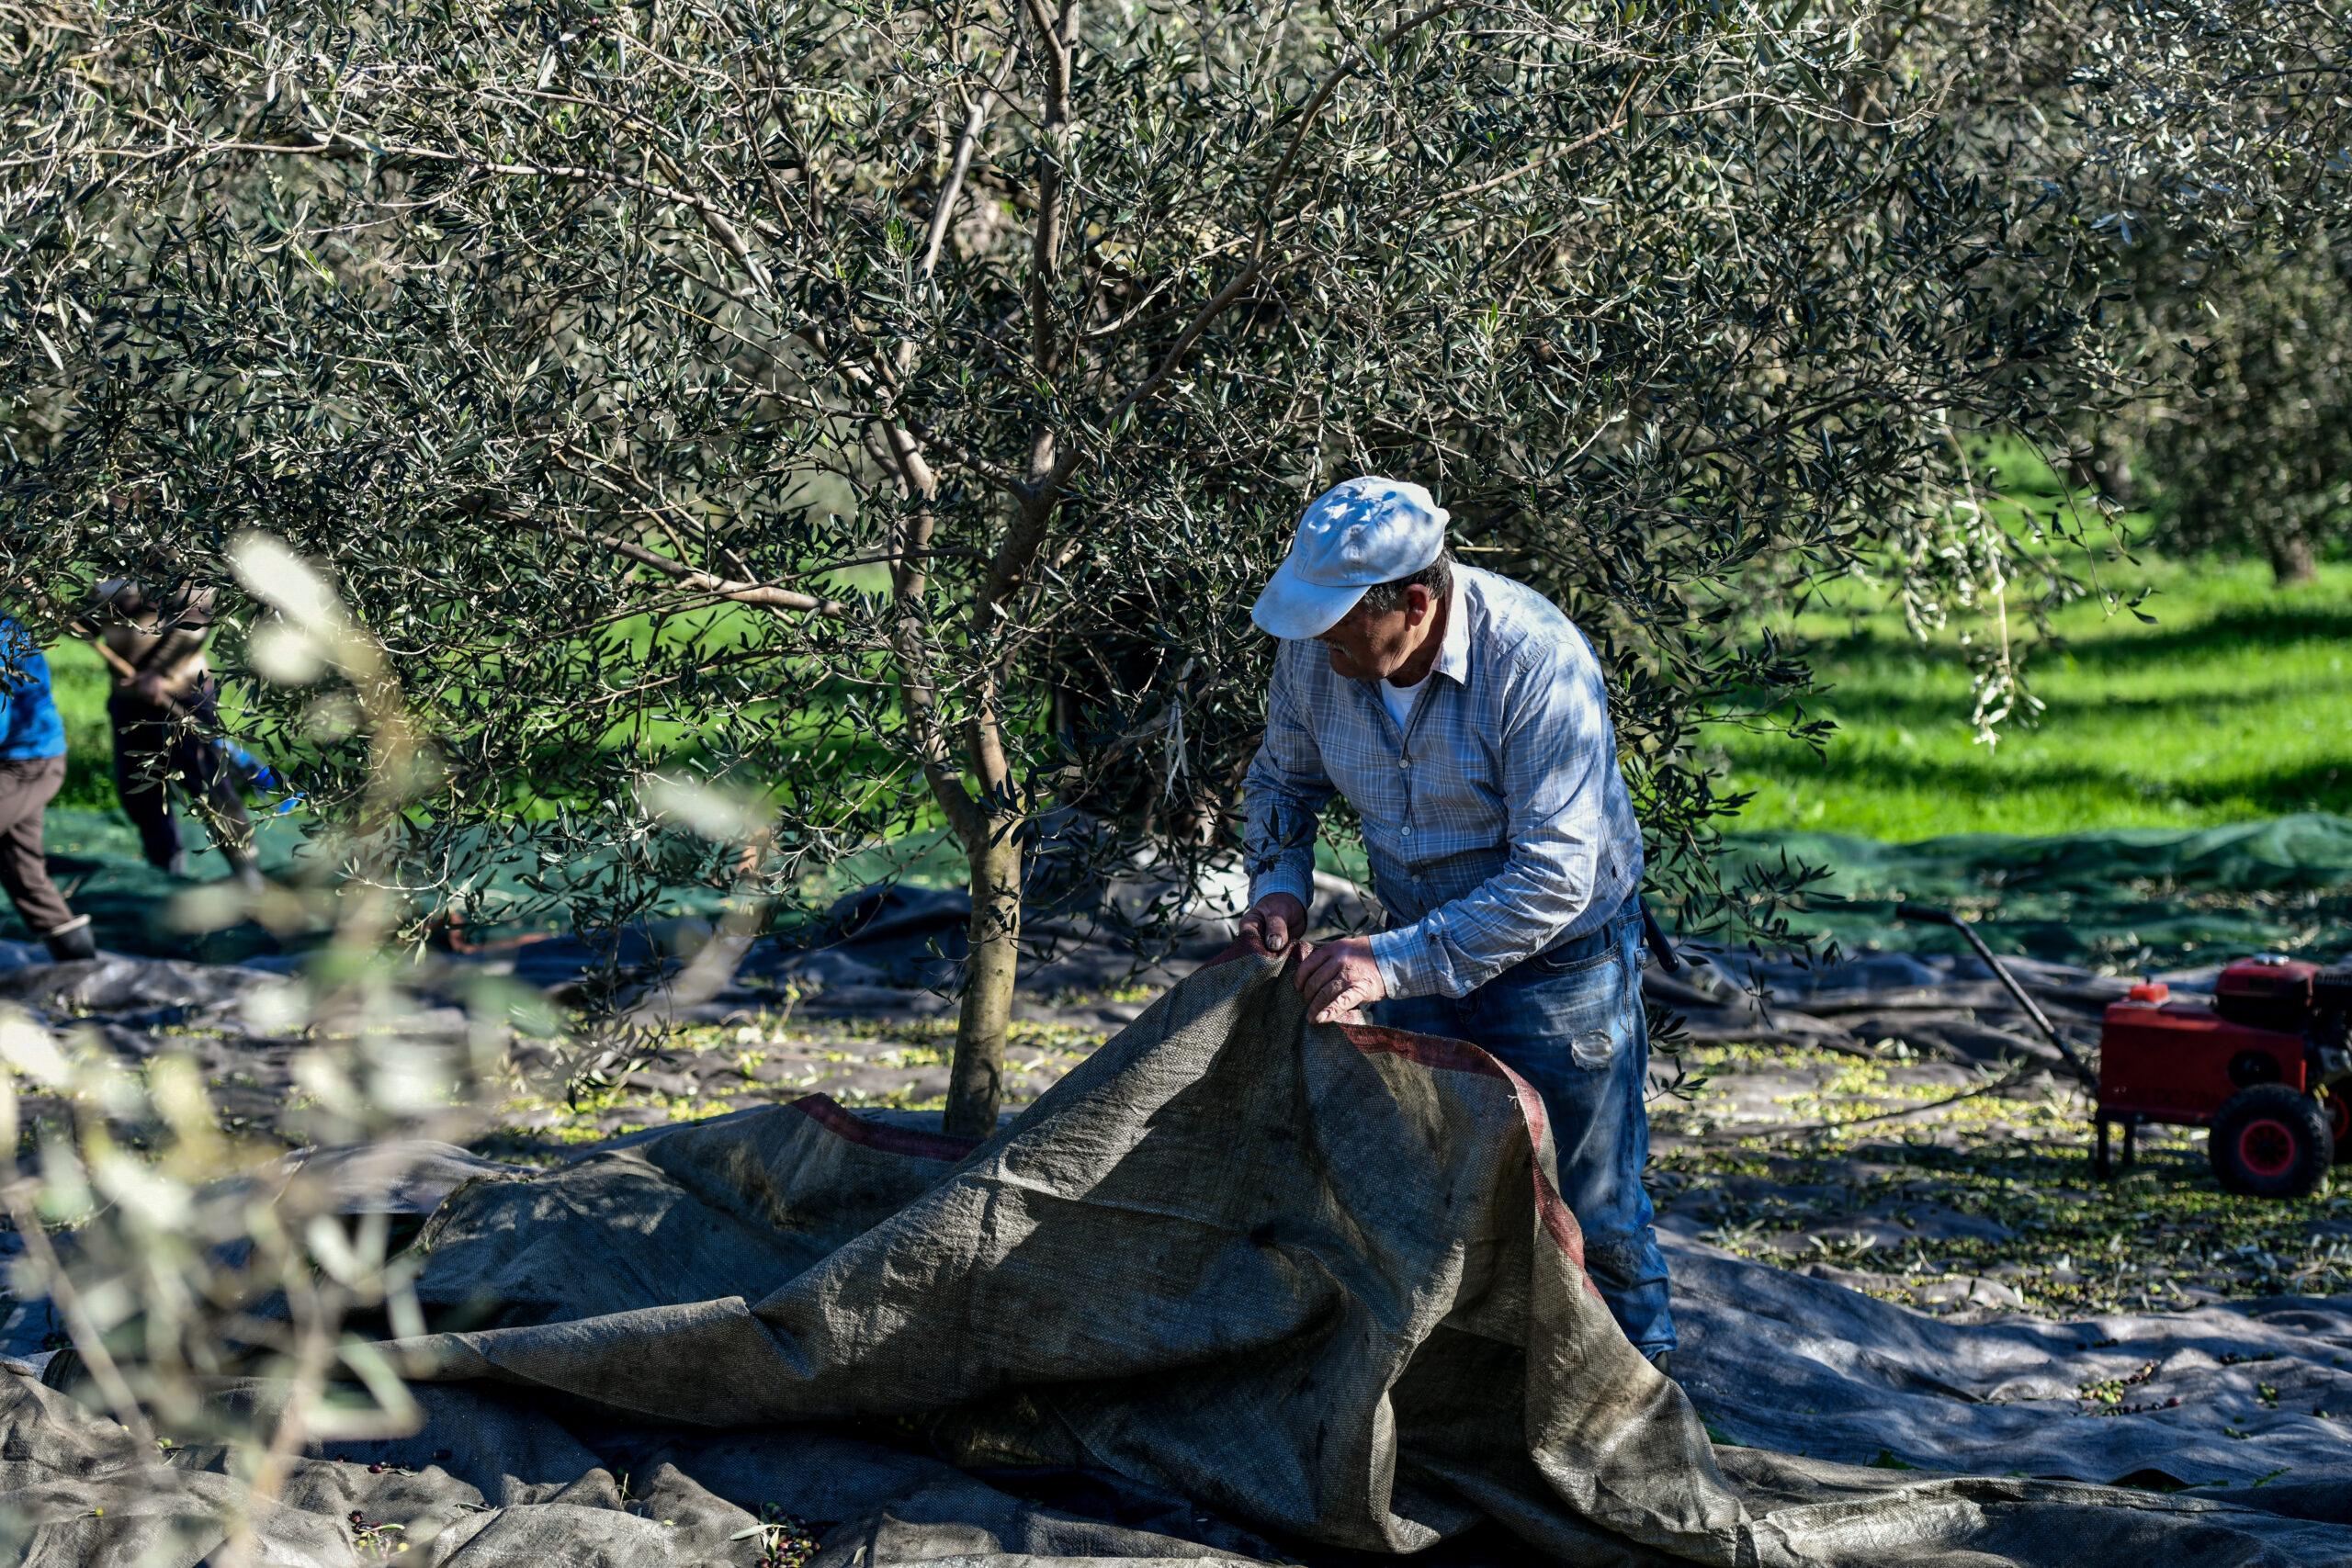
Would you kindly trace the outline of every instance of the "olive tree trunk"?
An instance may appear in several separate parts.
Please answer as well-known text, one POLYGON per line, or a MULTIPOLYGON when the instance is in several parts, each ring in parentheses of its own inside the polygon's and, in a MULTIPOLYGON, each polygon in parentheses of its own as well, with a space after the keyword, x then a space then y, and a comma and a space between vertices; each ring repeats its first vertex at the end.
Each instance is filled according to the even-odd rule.
POLYGON ((1021 914, 1022 857, 1018 838, 1009 820, 994 820, 967 850, 972 908, 962 1005, 944 1122, 950 1134, 980 1138, 993 1134, 1002 1097, 1002 1072, 1017 972, 1021 914))
POLYGON ((2266 555, 2274 575, 2274 586, 2284 587, 2312 581, 2316 576, 2316 552, 2310 537, 2294 534, 2271 535, 2266 541, 2266 555))

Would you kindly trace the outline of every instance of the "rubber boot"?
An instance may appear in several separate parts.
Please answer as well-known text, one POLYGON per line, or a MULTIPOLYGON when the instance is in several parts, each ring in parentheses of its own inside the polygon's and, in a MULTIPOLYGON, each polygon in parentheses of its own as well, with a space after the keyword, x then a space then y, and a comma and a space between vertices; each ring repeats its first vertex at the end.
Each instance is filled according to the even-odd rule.
POLYGON ((1661 1350, 1646 1358, 1655 1370, 1661 1375, 1671 1379, 1672 1375, 1669 1369, 1671 1351, 1661 1350))
POLYGON ((62 963, 94 960, 98 954, 89 918, 85 914, 66 926, 45 934, 44 942, 53 961, 62 963))

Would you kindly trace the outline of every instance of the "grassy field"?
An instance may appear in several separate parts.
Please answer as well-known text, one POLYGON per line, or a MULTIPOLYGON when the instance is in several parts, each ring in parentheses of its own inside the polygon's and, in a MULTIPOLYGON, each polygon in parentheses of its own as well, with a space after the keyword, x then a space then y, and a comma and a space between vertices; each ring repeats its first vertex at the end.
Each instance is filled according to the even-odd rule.
POLYGON ((105 706, 110 680, 96 650, 85 642, 66 640, 45 649, 56 698, 67 732, 69 774, 54 803, 57 807, 109 811, 117 806, 111 777, 111 735, 105 706))
POLYGON ((2328 564, 2315 582, 2279 591, 2259 563, 2143 558, 2106 571, 2118 586, 2145 582, 2156 591, 2142 606, 2154 625, 2086 601, 2053 617, 2054 642, 2025 644, 2030 684, 2046 709, 2028 721, 2012 720, 1990 748, 1973 739, 1968 667, 1955 628, 1921 646, 1895 613, 1866 599, 1781 620, 1809 649, 1824 694, 1806 709, 1838 725, 1822 755, 1780 736, 1723 729, 1716 738, 1732 784, 1755 795, 1737 827, 1747 831, 1804 829, 1903 841, 1968 830, 2043 834, 2121 827, 2197 828, 2306 811, 2352 812, 2352 565, 2328 564))
MULTIPOLYGON (((2314 810, 2352 815, 2352 563, 2328 563, 2313 583, 2279 591, 2258 561, 2165 560, 2143 552, 2137 560, 2096 562, 2099 581, 2117 592, 2154 589, 2141 607, 2153 625, 2092 599, 2058 613, 2046 640, 2019 615, 2012 626, 2041 713, 2011 718, 1995 747, 1975 742, 1962 630, 1985 635, 1982 620, 1958 625, 1921 645, 1877 587, 1842 583, 1808 612, 1768 619, 1808 652, 1822 689, 1804 712, 1838 725, 1823 753, 1777 734, 1721 727, 1711 736, 1716 761, 1736 788, 1754 794, 1736 828, 1751 834, 1803 829, 1901 842, 1967 831, 2048 834, 2121 827, 2199 828, 2314 810)), ((58 807, 111 812, 105 670, 87 645, 66 642, 49 650, 69 739, 69 773, 58 807)), ((2026 469, 2023 487, 2048 478, 2026 469)), ((2028 491, 2023 505, 2050 505, 2028 491)))

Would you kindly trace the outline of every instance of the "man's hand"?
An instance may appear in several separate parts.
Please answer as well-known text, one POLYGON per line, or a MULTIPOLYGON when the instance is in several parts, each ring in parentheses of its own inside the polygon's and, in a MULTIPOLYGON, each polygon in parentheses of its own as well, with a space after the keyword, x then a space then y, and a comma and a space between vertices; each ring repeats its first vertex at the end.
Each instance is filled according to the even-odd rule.
POLYGON ((1272 955, 1287 952, 1293 942, 1304 935, 1308 911, 1297 897, 1287 893, 1272 893, 1261 899, 1242 917, 1238 930, 1243 938, 1254 936, 1265 952, 1272 955))
POLYGON ((1347 938, 1320 944, 1304 943, 1294 984, 1306 998, 1314 1022, 1354 1021, 1361 1009, 1385 998, 1385 985, 1371 952, 1369 938, 1347 938))

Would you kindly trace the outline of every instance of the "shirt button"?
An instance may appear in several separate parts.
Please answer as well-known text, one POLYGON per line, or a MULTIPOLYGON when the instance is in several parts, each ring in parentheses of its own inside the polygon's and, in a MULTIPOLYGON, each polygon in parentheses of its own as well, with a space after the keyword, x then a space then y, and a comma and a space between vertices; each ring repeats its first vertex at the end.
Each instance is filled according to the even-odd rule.
POLYGON ((1408 824, 1400 828, 1400 837, 1408 839, 1411 835, 1412 829, 1408 824))

